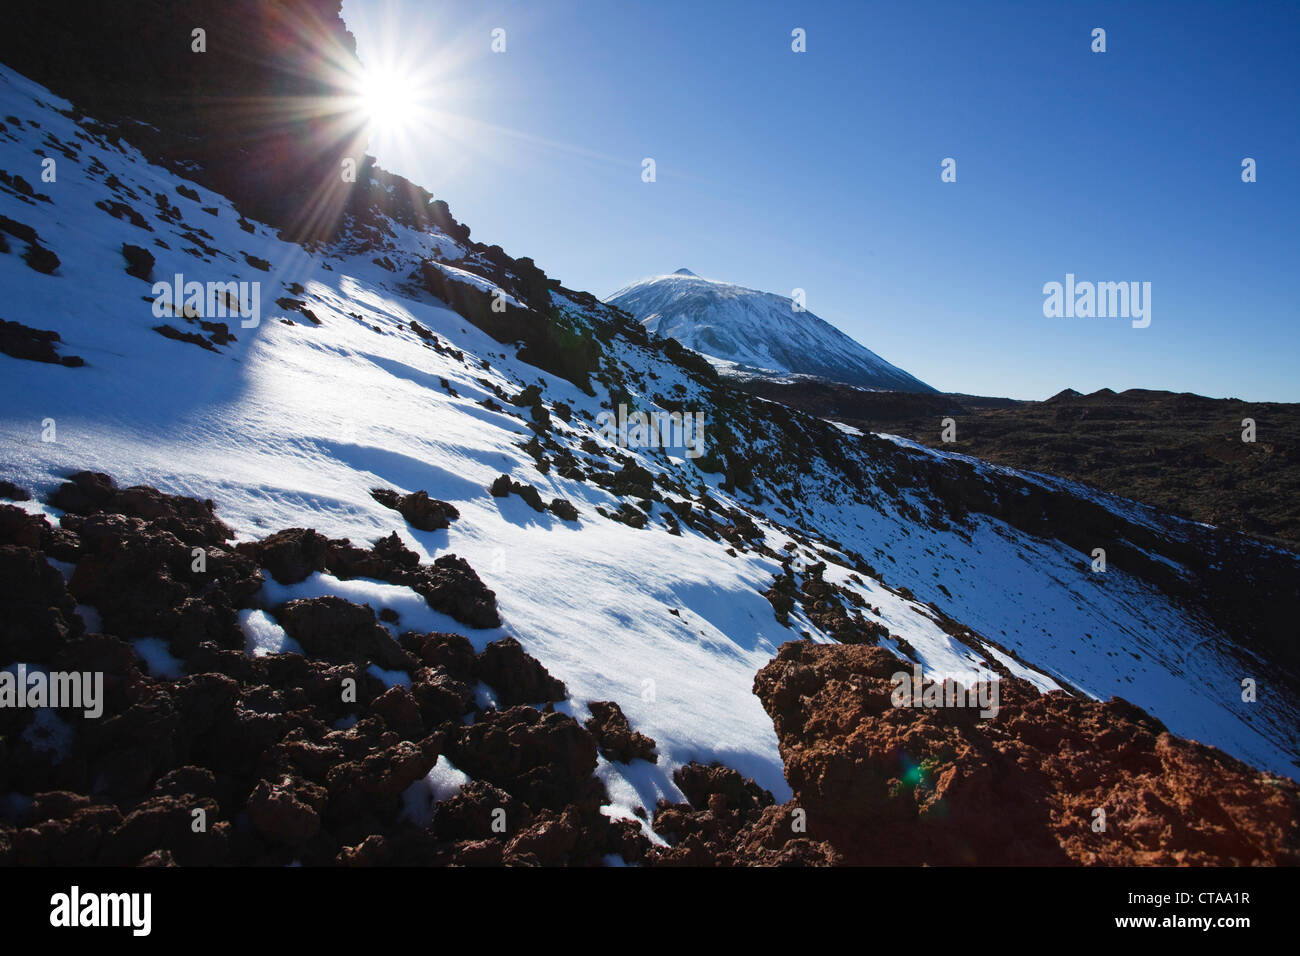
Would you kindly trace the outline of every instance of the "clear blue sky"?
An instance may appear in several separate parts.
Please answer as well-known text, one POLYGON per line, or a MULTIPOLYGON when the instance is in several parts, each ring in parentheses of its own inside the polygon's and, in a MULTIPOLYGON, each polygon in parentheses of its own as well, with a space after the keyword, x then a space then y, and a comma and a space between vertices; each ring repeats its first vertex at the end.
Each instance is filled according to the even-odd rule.
POLYGON ((1043 399, 1063 388, 1160 388, 1251 400, 1300 401, 1300 3, 1203 3, 731 2, 345 0, 343 10, 364 64, 411 62, 438 117, 371 141, 379 162, 443 197, 476 238, 533 259, 567 285, 605 296, 640 277, 679 269, 782 294, 805 288, 809 308, 892 362, 943 390, 1043 399), (1081 280, 1151 282, 1152 325, 1136 330, 1122 318, 1044 318, 1042 286, 1069 273, 1081 280), (957 183, 940 182, 940 161, 957 159, 957 183), (1107 53, 1090 52, 1093 27, 1107 30, 1107 53), (657 183, 641 182, 642 157, 657 160, 657 183), (1241 160, 1258 162, 1258 182, 1241 182, 1241 160), (807 31, 807 53, 790 51, 795 26, 807 31), (495 27, 506 29, 506 53, 489 51, 495 27))

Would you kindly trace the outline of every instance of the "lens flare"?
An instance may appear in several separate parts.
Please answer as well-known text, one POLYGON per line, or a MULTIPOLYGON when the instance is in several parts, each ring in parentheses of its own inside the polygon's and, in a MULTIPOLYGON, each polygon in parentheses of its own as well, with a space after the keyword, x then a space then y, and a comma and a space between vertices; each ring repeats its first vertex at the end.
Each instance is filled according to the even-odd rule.
POLYGON ((401 134, 415 122, 418 113, 424 106, 416 78, 385 67, 368 68, 358 79, 358 105, 368 120, 374 133, 382 135, 401 134))

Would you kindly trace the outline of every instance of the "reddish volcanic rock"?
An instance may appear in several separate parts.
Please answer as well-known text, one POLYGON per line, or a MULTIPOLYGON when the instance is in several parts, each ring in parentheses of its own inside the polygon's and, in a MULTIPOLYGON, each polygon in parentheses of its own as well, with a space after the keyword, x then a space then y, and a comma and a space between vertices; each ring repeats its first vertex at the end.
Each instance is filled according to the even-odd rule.
POLYGON ((599 865, 611 851, 639 861, 649 845, 643 834, 615 828, 599 810, 608 799, 597 777, 596 740, 570 716, 523 706, 481 713, 467 726, 479 680, 491 683, 500 702, 563 700, 565 687, 512 639, 496 641, 482 654, 461 634, 406 632, 396 641, 368 607, 330 596, 286 602, 270 611, 307 654, 248 655, 236 610, 256 605, 263 567, 285 584, 324 570, 339 577, 366 576, 412 586, 432 604, 485 626, 496 621, 495 600, 466 562, 448 555, 425 567, 394 533, 365 549, 299 527, 231 547, 210 503, 171 496, 143 486, 120 490, 109 476, 80 471, 54 494, 64 513, 54 528, 46 517, 0 504, 0 577, 17 586, 0 592, 0 642, 20 659, 55 669, 103 673, 102 718, 64 715, 65 754, 49 751, 29 709, 0 708, 0 791, 34 795, 0 813, 0 865, 419 865, 599 865), (474 779, 454 795, 425 805, 428 776, 444 747, 474 779), (172 676, 151 672, 129 641, 141 636, 162 637, 181 666, 172 676), (411 683, 388 687, 370 671, 371 664, 408 674, 411 683), (77 603, 99 611, 97 632, 87 634, 77 603), (74 566, 70 581, 45 559, 49 555, 74 566))
POLYGON ((672 777, 692 805, 698 809, 714 809, 719 807, 748 813, 771 805, 775 802, 771 793, 761 788, 752 780, 744 777, 738 772, 715 762, 708 766, 692 761, 678 769, 672 777))
POLYGON ((544 712, 519 704, 503 712, 486 711, 471 725, 459 728, 448 749, 452 762, 470 776, 485 780, 507 791, 536 810, 547 808, 561 810, 571 802, 593 810, 605 800, 603 786, 592 776, 597 764, 597 750, 594 738, 570 716, 554 712, 544 712))
POLYGON ((444 840, 461 841, 502 841, 511 833, 517 833, 532 821, 532 813, 510 794, 484 781, 474 780, 462 787, 458 793, 438 805, 431 827, 437 837, 444 840))
POLYGON ((372 497, 381 504, 399 512, 415 529, 423 531, 434 531, 447 528, 450 522, 459 518, 459 511, 447 502, 431 498, 425 491, 421 490, 403 496, 390 489, 377 489, 371 491, 372 497))
POLYGON ((321 827, 321 812, 326 804, 327 794, 324 788, 307 782, 286 777, 277 783, 261 780, 248 799, 247 806, 249 817, 255 828, 269 840, 293 846, 301 845, 316 835, 321 827))
POLYGON ((550 675, 542 664, 525 652, 514 637, 506 637, 488 644, 477 660, 477 675, 496 690, 498 705, 507 708, 517 704, 531 704, 563 700, 566 695, 565 684, 550 675))
POLYGON ((314 572, 325 568, 325 557, 329 549, 329 540, 312 529, 290 528, 275 533, 259 542, 242 543, 238 546, 239 550, 257 559, 280 584, 291 584, 300 582, 314 572))
POLYGON ((424 597, 430 607, 474 628, 493 628, 501 624, 497 609, 495 593, 486 586, 467 562, 453 554, 446 554, 436 558, 432 565, 422 565, 402 576, 393 576, 392 583, 405 584, 424 597))
POLYGON ((1138 708, 1117 698, 1103 703, 1057 693, 1041 695, 1025 681, 1002 677, 999 714, 987 720, 974 719, 972 710, 892 707, 890 676, 905 666, 882 648, 792 642, 756 676, 755 691, 773 719, 794 798, 782 812, 804 811, 808 839, 829 844, 845 863, 859 865, 982 864, 1232 865, 1300 863, 1300 790, 1293 782, 1262 773, 1210 747, 1175 737, 1138 708), (1098 808, 1105 813, 1106 829, 1093 830, 1098 808))
POLYGON ((632 730, 626 717, 617 703, 610 701, 592 701, 587 704, 593 716, 584 724, 585 728, 596 737, 601 754, 610 760, 624 762, 639 758, 654 763, 658 761, 654 740, 644 734, 632 730))
POLYGON ((276 616, 282 627, 310 654, 337 663, 374 663, 384 669, 407 669, 413 663, 383 626, 377 623, 373 610, 368 606, 356 604, 335 596, 290 601, 276 609, 276 616))
POLYGON ((574 811, 566 811, 563 815, 544 809, 533 822, 510 840, 504 852, 506 862, 518 865, 564 865, 570 862, 571 856, 577 848, 581 834, 581 821, 574 811))
POLYGON ((401 646, 423 663, 433 666, 442 666, 453 678, 468 682, 475 680, 475 664, 476 654, 470 641, 462 635, 437 632, 424 633, 406 632, 400 638, 401 646))
POLYGON ((565 699, 565 687, 511 637, 489 643, 481 654, 460 634, 406 632, 396 641, 369 608, 333 596, 291 601, 271 611, 306 652, 249 656, 236 609, 255 606, 263 567, 287 582, 319 570, 407 583, 436 603, 485 622, 495 616, 495 598, 461 559, 445 557, 427 566, 393 534, 367 549, 296 528, 231 548, 209 502, 173 497, 143 486, 119 490, 108 476, 81 471, 55 493, 66 512, 57 522, 0 504, 0 577, 14 586, 0 593, 0 642, 16 657, 58 670, 103 672, 102 718, 66 713, 66 753, 56 759, 38 745, 30 710, 0 708, 0 791, 34 795, 0 815, 0 865, 542 865, 600 865, 609 853, 643 865, 1036 864, 1271 864, 1300 862, 1298 788, 1206 747, 1174 737, 1157 721, 1125 701, 1096 702, 1002 678, 997 717, 982 721, 974 709, 901 709, 891 706, 892 675, 907 665, 875 646, 790 643, 755 678, 755 691, 772 717, 795 800, 780 806, 755 782, 720 764, 686 763, 672 777, 687 802, 654 807, 652 842, 636 820, 611 820, 600 811, 609 800, 596 771, 599 750, 610 760, 654 759, 654 742, 633 730, 615 702, 591 701, 588 725, 536 703, 565 699), (129 642, 140 636, 162 637, 183 666, 176 677, 151 673, 129 642), (443 800, 431 800, 426 777, 442 754, 473 779, 443 800), (500 709, 474 710, 478 682, 492 686, 500 709), (386 687, 369 665, 406 672, 410 684, 386 687), (86 632, 77 604, 99 611, 96 632, 86 632), (46 555, 75 566, 68 583, 46 555), (1106 830, 1092 830, 1097 809, 1106 811, 1106 830))

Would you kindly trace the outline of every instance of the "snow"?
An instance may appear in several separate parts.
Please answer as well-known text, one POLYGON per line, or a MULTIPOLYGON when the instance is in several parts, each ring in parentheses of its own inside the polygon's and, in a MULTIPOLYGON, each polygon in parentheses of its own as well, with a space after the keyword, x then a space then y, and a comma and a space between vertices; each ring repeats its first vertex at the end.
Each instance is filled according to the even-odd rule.
MULTIPOLYGON (((65 758, 70 750, 73 737, 73 728, 51 707, 32 707, 32 722, 23 731, 22 738, 35 750, 50 753, 56 763, 65 758)), ((48 669, 22 661, 17 661, 0 668, 0 672, 7 672, 15 682, 24 674, 29 680, 31 674, 38 673, 49 675, 48 669)))
POLYGON ((303 650, 268 613, 259 609, 243 609, 238 614, 238 621, 245 635, 245 650, 250 656, 261 657, 269 654, 290 653, 304 654, 303 650))
POLYGON ((503 290, 487 279, 466 270, 447 264, 434 261, 432 265, 442 271, 455 280, 472 286, 484 292, 494 295, 500 294, 500 300, 505 303, 507 307, 525 307, 516 298, 503 290))
POLYGON ((75 569, 75 565, 71 563, 58 560, 47 556, 47 562, 64 576, 65 581, 69 581, 75 569))
POLYGON ((734 363, 738 370, 761 373, 802 373, 851 384, 914 391, 933 391, 928 386, 889 363, 807 309, 796 310, 791 297, 749 289, 680 270, 676 273, 645 278, 612 294, 605 301, 628 311, 653 333, 674 339, 711 359, 734 363))
POLYGON ((460 789, 472 779, 453 765, 445 755, 440 755, 434 766, 427 775, 414 783, 403 792, 403 812, 407 819, 418 825, 427 825, 433 817, 436 804, 447 800, 458 794, 460 789))
POLYGON ((95 608, 85 605, 77 605, 75 609, 77 613, 82 619, 88 633, 102 633, 102 622, 99 613, 95 608))
POLYGON ((367 673, 379 679, 386 687, 390 689, 396 686, 411 687, 411 679, 409 674, 401 670, 384 669, 372 663, 367 669, 367 673))
POLYGON ((136 638, 130 642, 137 655, 143 660, 151 677, 174 679, 182 677, 184 673, 183 663, 170 652, 166 641, 155 637, 136 638))
POLYGON ((70 751, 73 739, 73 728, 51 708, 36 708, 32 721, 24 731, 22 737, 33 749, 50 753, 56 763, 62 761, 70 751))
MULTIPOLYGON (((269 609, 292 600, 315 598, 333 595, 342 597, 354 603, 369 606, 376 612, 384 608, 391 608, 399 614, 398 624, 382 623, 395 638, 407 630, 450 632, 461 627, 453 618, 430 609, 423 598, 407 587, 363 578, 340 580, 324 572, 317 572, 297 584, 284 586, 268 576, 259 597, 269 609)), ((478 651, 490 641, 503 636, 505 631, 496 629, 489 631, 475 631, 469 636, 478 651)))
POLYGON ((445 755, 440 755, 434 767, 426 777, 430 792, 435 801, 444 801, 456 795, 464 785, 470 782, 470 778, 451 763, 445 755))
MULTIPOLYGON (((492 412, 477 403, 543 381, 545 401, 571 405, 574 418, 553 428, 575 448, 585 437, 608 449, 594 422, 599 400, 514 355, 434 298, 413 292, 401 279, 432 254, 459 259, 454 241, 392 223, 394 274, 341 244, 309 254, 262 227, 248 235, 230 202, 197 186, 213 218, 174 191, 185 180, 79 131, 74 121, 36 103, 58 101, 11 71, 0 67, 0 109, 82 148, 84 163, 59 158, 58 182, 41 186, 54 203, 27 204, 0 190, 0 214, 34 225, 63 262, 57 275, 38 275, 14 251, 0 257, 6 319, 61 333, 63 352, 87 359, 79 370, 0 357, 0 475, 44 498, 72 471, 89 469, 216 503, 218 516, 244 541, 295 525, 364 544, 393 532, 425 562, 451 552, 466 558, 497 596, 502 626, 478 631, 436 612, 405 586, 319 573, 287 587, 266 576, 258 607, 239 613, 249 654, 302 652, 274 620, 274 608, 288 600, 333 594, 400 615, 390 629, 463 633, 477 650, 509 634, 567 685, 569 700, 556 708, 582 718, 588 701, 617 700, 633 727, 657 740, 659 763, 599 761, 613 819, 681 797, 671 773, 689 760, 723 761, 785 800, 790 796, 770 719, 751 690, 755 673, 800 632, 828 641, 799 611, 786 629, 761 593, 781 569, 777 560, 711 540, 685 526, 673 537, 658 518, 641 531, 600 517, 595 508, 616 511, 620 500, 596 485, 540 473, 520 445, 532 435, 516 409, 492 412), (147 246, 156 257, 155 276, 262 281, 263 321, 216 354, 157 335, 146 283, 123 272, 122 242, 147 246), (447 530, 421 533, 369 496, 378 485, 450 501, 462 514, 447 530), (576 525, 486 490, 501 472, 573 503, 581 514, 576 525), (94 202, 114 195, 90 169, 91 154, 138 195, 152 233, 105 215, 94 202), (209 262, 185 253, 184 227, 159 220, 144 189, 163 193, 224 252, 209 262), (295 282, 322 325, 281 323, 273 303, 295 282), (408 327, 412 319, 465 354, 465 364, 428 347, 408 327), (271 261, 270 274, 246 266, 241 250, 271 261), (57 442, 40 440, 46 418, 57 422, 57 442)), ((778 553, 797 524, 819 546, 830 538, 865 555, 883 582, 832 561, 824 574, 881 611, 866 614, 912 646, 928 677, 969 679, 994 660, 1046 692, 1066 685, 1103 698, 1117 693, 1151 711, 1177 733, 1211 743, 1268 770, 1296 774, 1298 715, 1286 705, 1252 713, 1238 700, 1239 664, 1220 649, 1214 633, 1150 585, 1116 570, 1098 580, 1080 553, 976 515, 969 526, 938 529, 906 515, 942 507, 915 488, 891 497, 875 488, 849 489, 820 462, 798 463, 802 501, 773 492, 757 506, 662 449, 631 452, 642 465, 750 512, 778 553), (971 630, 958 639, 940 627, 930 602, 971 630)), ((700 386, 654 351, 619 339, 610 351, 632 373, 654 372, 653 391, 699 400, 700 386)), ((422 820, 464 776, 443 761, 408 793, 407 812, 422 820)), ((1147 523, 1158 519, 1139 506, 1051 479, 1003 470, 1026 483, 1048 482, 1147 523)), ((871 438, 836 422, 835 440, 871 481, 881 466, 870 458, 871 438)), ((31 143, 13 127, 0 137, 0 169, 32 169, 31 143)), ((146 638, 133 643, 153 673, 168 673, 175 660, 146 638)), ((873 372, 891 367, 844 336, 842 359, 856 355, 873 372)), ((747 323, 766 321, 768 301, 740 298, 747 323)), ((727 284, 680 275, 665 278, 730 295, 727 284)), ((580 317, 585 307, 557 291, 556 308, 580 317)), ((648 408, 654 399, 630 374, 626 388, 648 408)), ((777 356, 756 352, 742 359, 778 369, 777 356)), ((388 687, 411 679, 400 672, 380 673, 388 687)), ((755 443, 754 455, 776 454, 772 440, 755 443)), ((942 454, 896 441, 911 456, 942 454)), ((478 685, 479 704, 492 704, 491 688, 478 685)))

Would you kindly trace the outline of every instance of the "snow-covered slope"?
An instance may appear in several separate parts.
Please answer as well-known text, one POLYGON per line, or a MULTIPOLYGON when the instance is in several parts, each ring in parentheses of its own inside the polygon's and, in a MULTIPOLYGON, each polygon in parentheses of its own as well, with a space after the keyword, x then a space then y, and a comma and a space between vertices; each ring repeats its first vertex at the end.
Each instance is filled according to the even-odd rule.
POLYGON ((698 276, 686 268, 673 273, 642 279, 608 297, 606 301, 627 311, 656 335, 674 338, 688 347, 718 361, 723 369, 741 374, 798 373, 873 389, 930 392, 934 389, 886 361, 808 310, 796 311, 792 299, 698 276))
MULTIPOLYGON (((416 231, 381 215, 379 229, 350 228, 334 243, 307 250, 242 217, 230 201, 157 166, 67 112, 67 104, 9 69, 0 70, 0 131, 0 169, 38 183, 41 151, 58 156, 58 181, 38 186, 48 201, 0 188, 0 215, 34 228, 61 263, 51 275, 30 268, 15 237, 0 258, 0 317, 60 333, 62 353, 84 357, 83 368, 0 357, 0 476, 45 496, 73 471, 88 469, 216 503, 218 515, 246 539, 295 525, 364 543, 394 532, 426 561, 451 552, 466 558, 497 596, 502 627, 479 631, 435 612, 406 587, 317 573, 297 586, 267 582, 260 600, 265 616, 288 597, 334 594, 399 610, 403 627, 464 633, 478 649, 509 633, 569 687, 565 711, 585 718, 589 701, 616 700, 634 726, 659 742, 660 763, 600 761, 613 817, 680 795, 671 773, 687 760, 724 761, 784 799, 789 795, 771 722, 751 690, 755 674, 786 640, 832 640, 812 601, 796 603, 783 625, 766 593, 783 577, 800 586, 821 578, 835 589, 830 602, 885 633, 880 643, 920 664, 928 676, 970 679, 999 667, 1042 688, 1124 697, 1148 709, 1171 728, 1268 769, 1294 775, 1300 747, 1296 701, 1281 690, 1261 708, 1240 702, 1240 677, 1253 660, 1262 679, 1269 665, 1156 583, 1115 563, 1104 576, 1091 573, 1089 555, 1049 535, 1028 533, 996 515, 958 508, 913 476, 961 465, 1002 498, 1045 487, 1045 480, 834 427, 726 388, 590 297, 551 286, 550 311, 600 352, 590 391, 526 362, 419 284, 421 262, 443 259, 494 287, 484 250, 437 231, 416 231), (158 279, 260 282, 263 317, 255 329, 229 322, 237 340, 210 350, 159 335, 149 283, 126 273, 123 244, 149 248, 158 279), (617 448, 597 418, 622 402, 644 410, 696 409, 706 416, 709 454, 693 461, 659 448, 617 448), (368 494, 376 486, 427 493, 454 504, 462 516, 448 530, 418 532, 368 494), (501 473, 574 503, 580 515, 573 523, 486 490, 501 473), (633 463, 655 477, 651 493, 619 491, 612 478, 633 463), (534 385, 550 425, 504 399, 534 385), (129 205, 144 225, 105 210, 110 203, 129 205)), ((1191 527, 1106 496, 1086 497, 1121 527, 1147 529, 1161 541, 1185 541, 1191 527)), ((250 643, 268 641, 266 617, 247 615, 250 643)), ((1086 490, 1050 482, 1052 493, 1085 501, 1086 490)))

